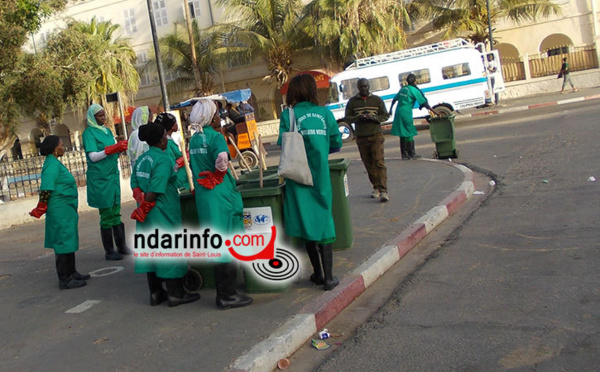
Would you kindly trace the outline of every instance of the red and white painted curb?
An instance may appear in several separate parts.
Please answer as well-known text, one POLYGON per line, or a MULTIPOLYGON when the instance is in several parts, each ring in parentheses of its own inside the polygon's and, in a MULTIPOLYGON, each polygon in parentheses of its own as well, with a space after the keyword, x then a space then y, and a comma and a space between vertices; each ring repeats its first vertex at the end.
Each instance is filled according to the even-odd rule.
POLYGON ((502 108, 494 110, 469 114, 461 115, 461 117, 474 117, 492 115, 503 113, 514 112, 522 111, 532 109, 548 107, 585 101, 590 100, 600 99, 600 93, 595 95, 585 96, 578 97, 555 101, 534 104, 514 107, 508 108, 502 108))
MULTIPOLYGON (((225 370, 232 372, 248 372, 271 371, 276 368, 278 361, 291 355, 302 346, 331 320, 403 257, 426 236, 457 210, 474 194, 473 172, 463 165, 447 162, 443 163, 457 168, 463 172, 464 180, 458 188, 400 234, 385 244, 365 262, 342 278, 339 285, 332 291, 325 292, 309 304, 302 308, 299 313, 288 320, 266 339, 256 345, 244 355, 236 359, 230 367, 225 370)), ((440 161, 431 159, 422 159, 421 161, 440 161)))

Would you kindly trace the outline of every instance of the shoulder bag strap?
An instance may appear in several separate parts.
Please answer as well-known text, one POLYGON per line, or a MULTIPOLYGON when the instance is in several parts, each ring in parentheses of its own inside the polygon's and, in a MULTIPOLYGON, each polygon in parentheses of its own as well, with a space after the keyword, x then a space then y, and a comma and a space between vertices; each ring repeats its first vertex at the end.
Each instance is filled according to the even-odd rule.
POLYGON ((290 124, 290 132, 295 132, 296 130, 296 121, 294 111, 292 107, 288 108, 290 124))

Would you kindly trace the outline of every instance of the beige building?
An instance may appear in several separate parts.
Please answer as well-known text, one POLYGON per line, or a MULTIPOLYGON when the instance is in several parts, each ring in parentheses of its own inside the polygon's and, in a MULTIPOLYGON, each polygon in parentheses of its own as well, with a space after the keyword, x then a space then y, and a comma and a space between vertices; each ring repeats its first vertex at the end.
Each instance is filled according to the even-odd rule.
MULTIPOLYGON (((600 85, 600 74, 598 69, 600 34, 600 2, 596 0, 555 0, 562 6, 562 14, 534 22, 523 22, 519 24, 503 22, 495 26, 494 38, 500 55, 507 88, 502 97, 507 98, 561 89, 556 76, 562 57, 568 55, 574 71, 581 70, 572 74, 573 79, 579 87, 600 85)), ((72 4, 63 12, 48 20, 28 44, 28 48, 33 51, 43 45, 52 31, 64 26, 66 17, 88 22, 95 15, 100 21, 109 20, 122 26, 123 37, 129 38, 132 46, 137 53, 139 64, 144 63, 154 53, 146 0, 89 0, 72 4)), ((251 66, 224 66, 220 74, 215 77, 215 93, 247 88, 252 90, 251 102, 255 107, 259 121, 277 119, 282 101, 282 96, 278 88, 263 79, 269 73, 259 59, 251 66)), ((159 36, 174 31, 174 22, 184 22, 184 1, 202 28, 209 27, 224 18, 224 10, 216 5, 216 0, 151 0, 159 36)), ((157 77, 142 73, 140 90, 134 100, 135 106, 146 105, 156 108, 162 101, 157 77)), ((65 115, 64 124, 51 125, 51 132, 73 140, 73 145, 77 146, 78 134, 84 129, 83 116, 72 113, 65 115)), ((27 153, 27 142, 42 133, 32 119, 23 124, 18 132, 27 153)), ((410 34, 409 41, 415 44, 436 41, 436 34, 424 27, 410 34)), ((299 58, 294 61, 297 68, 308 70, 320 68, 313 60, 299 58)), ((171 104, 191 97, 184 94, 168 98, 171 104)), ((167 72, 167 80, 174 78, 167 72)))

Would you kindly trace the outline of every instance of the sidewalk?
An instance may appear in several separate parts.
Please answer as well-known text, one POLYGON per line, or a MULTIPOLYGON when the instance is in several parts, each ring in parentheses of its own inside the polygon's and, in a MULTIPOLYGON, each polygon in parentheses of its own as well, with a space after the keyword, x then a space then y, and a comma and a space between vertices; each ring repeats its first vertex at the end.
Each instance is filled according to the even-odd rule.
MULTIPOLYGON (((360 159, 352 161, 348 168, 349 199, 354 236, 353 247, 334 252, 334 273, 342 283, 332 291, 326 292, 309 281, 311 271, 307 256, 301 248, 297 253, 303 268, 298 279, 283 293, 252 294, 254 305, 245 308, 222 311, 216 310, 214 289, 200 288, 201 299, 196 303, 171 309, 165 306, 149 307, 145 276, 134 274, 132 258, 117 262, 104 261, 99 241, 97 211, 80 213, 80 250, 77 254, 78 269, 97 273, 85 288, 69 291, 58 291, 53 264, 54 258, 51 250, 43 249, 43 221, 11 227, 10 233, 0 236, 0 284, 6 300, 0 303, 4 336, 0 344, 0 358, 6 361, 6 370, 42 370, 39 355, 53 356, 45 363, 51 367, 66 359, 70 370, 192 370, 219 371, 227 368, 232 371, 272 371, 279 359, 289 356, 309 339, 449 215, 459 208, 473 192, 472 172, 452 162, 429 160, 407 161, 389 157, 386 161, 391 201, 384 203, 370 197, 371 187, 360 159)), ((135 206, 131 202, 123 205, 122 214, 128 217, 135 206)), ((124 217, 127 232, 134 231, 133 221, 124 217)))

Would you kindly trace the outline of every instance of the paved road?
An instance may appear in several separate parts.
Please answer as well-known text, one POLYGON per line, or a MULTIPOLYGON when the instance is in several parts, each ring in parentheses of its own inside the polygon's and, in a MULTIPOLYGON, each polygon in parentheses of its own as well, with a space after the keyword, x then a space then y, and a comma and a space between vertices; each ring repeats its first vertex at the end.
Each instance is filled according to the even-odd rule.
MULTIPOLYGON (((322 371, 597 371, 600 364, 600 292, 598 210, 600 203, 599 183, 587 181, 590 176, 600 178, 597 122, 600 111, 594 102, 498 116, 491 120, 463 122, 457 129, 461 153, 461 162, 495 174, 500 182, 497 190, 445 244, 428 258, 427 262, 395 286, 391 298, 348 340, 324 354, 305 350, 302 357, 327 360, 314 370, 322 371)), ((420 136, 416 147, 426 153, 428 147, 420 136)), ((344 330, 330 329, 334 333, 344 330)))

